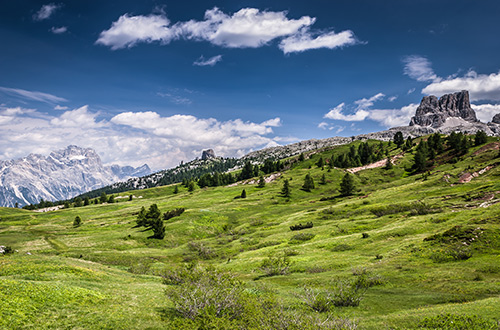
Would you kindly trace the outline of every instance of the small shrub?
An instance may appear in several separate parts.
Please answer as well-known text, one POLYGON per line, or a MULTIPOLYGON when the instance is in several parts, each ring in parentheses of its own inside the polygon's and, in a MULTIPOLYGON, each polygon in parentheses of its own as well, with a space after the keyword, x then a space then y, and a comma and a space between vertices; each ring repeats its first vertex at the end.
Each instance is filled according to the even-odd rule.
POLYGON ((379 260, 383 259, 383 255, 377 254, 376 256, 375 254, 375 259, 378 260, 379 260))
POLYGON ((367 233, 362 233, 362 238, 365 239, 369 237, 370 235, 367 233))
POLYGON ((314 238, 315 236, 314 234, 308 233, 300 233, 293 236, 290 241, 293 243, 294 241, 297 242, 302 242, 310 240, 314 238))
POLYGON ((164 213, 163 214, 163 220, 168 220, 174 217, 180 216, 185 210, 185 208, 176 208, 176 209, 168 211, 164 213))
POLYGON ((210 247, 205 245, 201 242, 192 241, 194 242, 188 242, 188 248, 192 251, 197 253, 200 258, 207 260, 212 259, 217 257, 217 253, 213 251, 210 247))
POLYGON ((260 266, 260 268, 267 276, 284 275, 288 274, 291 262, 286 254, 276 256, 271 255, 264 259, 260 266))
POLYGON ((306 287, 304 287, 304 292, 301 296, 302 300, 305 305, 309 307, 313 310, 317 312, 327 312, 331 309, 332 305, 332 300, 330 292, 324 292, 306 287))
POLYGON ((430 258, 435 262, 441 263, 439 262, 459 261, 466 260, 472 257, 472 252, 469 246, 458 244, 450 245, 440 249, 436 250, 431 253, 430 258))
POLYGON ((314 266, 306 268, 306 272, 311 274, 318 273, 322 273, 328 271, 329 271, 329 269, 319 266, 314 266))
POLYGON ((300 223, 299 224, 290 226, 290 230, 295 231, 311 228, 313 227, 313 223, 312 222, 308 222, 304 225, 300 223))
POLYGON ((358 306, 361 301, 366 290, 366 288, 356 286, 356 282, 354 282, 347 280, 340 280, 335 283, 334 289, 332 295, 332 304, 337 307, 354 307, 358 306))
POLYGON ((434 316, 424 318, 418 323, 418 327, 428 329, 445 329, 468 330, 490 329, 494 329, 499 326, 494 322, 486 320, 479 316, 475 315, 464 315, 447 313, 434 316))
POLYGON ((299 251, 291 249, 285 249, 283 252, 285 256, 296 256, 300 254, 299 251))

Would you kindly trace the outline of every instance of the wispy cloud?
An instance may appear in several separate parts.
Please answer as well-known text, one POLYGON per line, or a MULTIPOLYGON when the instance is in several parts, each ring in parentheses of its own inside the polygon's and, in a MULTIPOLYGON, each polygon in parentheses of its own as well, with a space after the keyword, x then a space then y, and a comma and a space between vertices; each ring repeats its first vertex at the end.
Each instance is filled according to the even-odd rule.
POLYGON ((43 5, 38 12, 33 15, 33 19, 37 21, 45 20, 50 18, 54 13, 55 11, 61 7, 61 5, 57 5, 53 3, 45 5, 43 5))
POLYGON ((67 100, 63 98, 51 94, 35 91, 29 91, 21 89, 10 88, 4 87, 0 87, 0 92, 4 92, 4 93, 25 99, 42 102, 49 103, 54 103, 67 102, 67 100))
POLYGON ((67 27, 63 26, 61 27, 57 27, 59 28, 53 27, 51 28, 50 31, 55 34, 62 34, 68 31, 67 27))
POLYGON ((172 102, 173 103, 179 105, 189 105, 193 103, 194 102, 190 99, 186 97, 173 93, 164 93, 158 92, 157 95, 161 97, 166 98, 172 102))
POLYGON ((207 59, 206 60, 202 54, 199 59, 194 62, 193 65, 198 66, 213 66, 219 62, 222 61, 222 55, 217 55, 207 59))
POLYGON ((123 15, 106 30, 102 31, 96 43, 110 47, 114 50, 128 47, 132 47, 141 42, 146 43, 158 42, 164 45, 181 38, 196 41, 207 41, 215 45, 228 48, 255 48, 264 46, 277 39, 282 39, 280 47, 284 53, 299 52, 312 49, 325 48, 331 49, 357 43, 353 32, 348 30, 337 33, 332 32, 322 33, 311 31, 311 27, 317 19, 307 16, 303 16, 298 19, 288 19, 286 11, 277 12, 260 10, 255 8, 244 8, 231 15, 225 13, 216 7, 206 11, 203 21, 192 20, 171 24, 163 11, 156 14, 132 16, 128 14, 123 15))
POLYGON ((411 78, 421 82, 426 81, 439 81, 440 79, 434 72, 431 66, 431 62, 426 58, 422 56, 416 55, 412 55, 406 57, 402 60, 405 65, 404 68, 404 74, 408 75, 411 78))
POLYGON ((324 118, 336 120, 347 121, 362 121, 366 119, 369 115, 368 111, 362 109, 358 109, 354 114, 344 114, 345 106, 346 108, 345 103, 342 103, 332 109, 326 114, 325 113, 324 118))

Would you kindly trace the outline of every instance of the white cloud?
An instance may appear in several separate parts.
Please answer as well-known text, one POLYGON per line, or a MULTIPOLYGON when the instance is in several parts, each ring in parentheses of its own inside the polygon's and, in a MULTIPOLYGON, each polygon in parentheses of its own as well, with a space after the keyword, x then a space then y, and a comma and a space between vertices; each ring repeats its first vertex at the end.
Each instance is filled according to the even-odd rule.
POLYGON ((193 65, 198 66, 213 66, 219 62, 222 61, 222 55, 217 55, 207 59, 206 60, 202 54, 199 59, 194 62, 193 65))
POLYGON ((16 159, 33 152, 45 154, 72 144, 95 149, 105 164, 113 164, 139 166, 146 162, 155 170, 177 166, 181 160, 188 161, 200 156, 203 149, 213 148, 217 155, 228 157, 233 156, 241 156, 251 151, 265 147, 278 145, 280 138, 273 135, 273 127, 279 126, 282 121, 278 118, 270 119, 259 124, 238 119, 226 121, 219 121, 213 118, 203 119, 187 115, 177 115, 164 117, 154 112, 124 112, 113 117, 110 121, 98 120, 99 114, 90 110, 88 106, 64 112, 54 117, 43 116, 34 110, 18 108, 10 109, 0 109, 0 159, 16 159))
POLYGON ((179 95, 174 92, 170 93, 166 93, 158 92, 157 95, 168 99, 173 103, 179 105, 188 105, 192 104, 192 100, 186 97, 179 95))
POLYGON ((478 119, 483 122, 490 122, 493 116, 496 114, 500 113, 500 104, 480 104, 482 105, 471 104, 471 106, 476 113, 478 119))
POLYGON ((365 98, 363 98, 354 102, 357 106, 357 109, 360 110, 366 109, 372 107, 374 103, 375 102, 382 99, 382 98, 386 96, 382 93, 379 93, 367 99, 365 98))
POLYGON ((7 94, 12 95, 26 99, 42 102, 49 103, 67 102, 67 100, 63 98, 52 95, 51 94, 34 91, 29 91, 21 89, 8 88, 4 87, 0 87, 0 92, 3 92, 7 94))
POLYGON ((336 120, 349 121, 362 121, 366 119, 369 115, 369 112, 361 109, 357 110, 354 114, 348 115, 344 114, 343 111, 345 107, 345 103, 342 103, 337 106, 329 111, 328 113, 324 115, 324 118, 336 120))
POLYGON ((57 27, 59 28, 53 27, 51 28, 50 31, 55 34, 62 34, 68 31, 67 27, 63 26, 61 27, 57 27))
POLYGON ((326 130, 328 128, 329 124, 326 122, 320 122, 322 123, 318 124, 318 128, 320 128, 326 130))
POLYGON ((414 88, 412 88, 408 90, 407 93, 408 95, 414 93, 416 89, 414 88))
POLYGON ((206 11, 203 21, 192 20, 174 23, 172 26, 163 11, 157 14, 132 16, 128 14, 123 15, 107 30, 102 31, 96 43, 111 47, 114 50, 127 47, 132 47, 141 42, 149 43, 156 42, 167 45, 170 41, 182 38, 189 40, 206 41, 218 46, 230 48, 255 48, 264 46, 277 39, 282 39, 280 46, 284 53, 299 52, 311 49, 324 48, 331 49, 357 43, 353 32, 348 30, 338 33, 331 32, 320 34, 311 32, 310 28, 315 22, 315 17, 303 16, 298 19, 288 19, 286 11, 277 12, 260 10, 255 8, 243 8, 231 15, 225 13, 215 7, 206 11))
POLYGON ((69 107, 65 106, 56 105, 54 108, 54 110, 67 110, 68 108, 69 107))
POLYGON ((400 109, 378 109, 370 110, 368 118, 377 122, 386 127, 405 126, 409 124, 410 120, 415 114, 418 104, 409 104, 411 105, 404 106, 400 109))
POLYGON ((390 102, 394 102, 398 97, 397 94, 396 96, 392 96, 388 98, 389 103, 390 102))
POLYGON ((45 20, 50 18, 54 13, 54 12, 62 6, 58 5, 51 3, 52 4, 43 5, 38 12, 33 15, 33 19, 37 21, 45 20))
POLYGON ((468 90, 469 92, 471 101, 485 100, 498 101, 500 100, 500 73, 482 74, 478 74, 474 71, 469 71, 465 76, 453 78, 431 83, 422 90, 422 93, 426 94, 430 94, 438 96, 449 93, 454 93, 461 90, 468 90))
POLYGON ((353 32, 348 30, 338 33, 332 32, 321 34, 313 38, 312 34, 308 31, 299 34, 295 34, 282 40, 279 46, 280 48, 285 54, 295 52, 302 52, 307 50, 323 48, 333 49, 339 47, 353 45, 358 43, 353 32))
POLYGON ((431 62, 427 58, 417 55, 406 56, 402 61, 405 63, 404 74, 408 75, 409 77, 418 81, 440 81, 440 79, 434 72, 431 66, 431 62))
POLYGON ((111 47, 114 50, 127 47, 132 47, 141 42, 152 43, 150 42, 158 41, 164 44, 169 43, 175 36, 174 32, 168 27, 170 21, 163 15, 135 16, 130 16, 126 14, 120 17, 117 21, 113 23, 110 29, 102 31, 96 43, 111 47))
POLYGON ((87 105, 74 110, 64 112, 61 116, 54 118, 50 121, 50 124, 60 127, 87 128, 92 128, 101 127, 105 124, 102 122, 99 123, 95 121, 99 113, 94 113, 90 112, 87 105))

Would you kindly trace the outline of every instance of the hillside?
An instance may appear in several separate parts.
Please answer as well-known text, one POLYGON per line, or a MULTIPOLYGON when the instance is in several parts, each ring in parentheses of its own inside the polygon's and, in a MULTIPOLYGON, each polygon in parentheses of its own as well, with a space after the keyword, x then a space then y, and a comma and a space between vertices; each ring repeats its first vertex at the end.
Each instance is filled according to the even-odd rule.
POLYGON ((479 145, 461 149, 459 141, 472 142, 461 137, 454 147, 452 139, 431 158, 434 137, 414 139, 414 146, 397 148, 395 144, 373 140, 309 151, 301 161, 297 155, 289 158, 290 169, 269 176, 264 187, 258 189, 257 178, 228 186, 197 188, 190 192, 182 185, 173 185, 121 193, 113 204, 101 204, 42 213, 8 208, 0 208, 0 245, 12 247, 17 252, 0 256, 0 328, 183 329, 357 329, 436 329, 498 329, 500 282, 500 174, 499 141, 491 137, 479 145), (152 231, 135 225, 142 206, 147 210, 155 203, 163 213, 184 207, 184 212, 165 221, 165 238, 151 239, 152 231), (393 166, 370 166, 371 154, 360 153, 365 148, 391 158, 393 166), (353 174, 354 192, 343 197, 339 192, 348 167, 353 174), (187 310, 195 298, 215 298, 202 314, 200 305, 187 310), (424 147, 427 155, 420 171, 414 165, 424 147), (315 188, 302 189, 307 173, 314 179, 315 188), (289 184, 290 198, 281 194, 286 180, 289 184), (76 215, 83 221, 79 227, 72 226, 76 215), (427 147, 416 146, 425 139, 427 147), (360 151, 351 158, 352 149, 360 151), (361 161, 360 166, 347 166, 361 161), (220 275, 219 270, 233 275, 220 275), (130 193, 137 197, 128 200, 130 193))

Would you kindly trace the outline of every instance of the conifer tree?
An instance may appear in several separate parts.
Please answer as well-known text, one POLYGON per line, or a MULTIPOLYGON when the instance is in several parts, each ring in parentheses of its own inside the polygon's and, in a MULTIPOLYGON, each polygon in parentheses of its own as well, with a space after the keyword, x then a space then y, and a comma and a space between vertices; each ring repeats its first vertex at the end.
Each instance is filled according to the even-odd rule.
POLYGON ((474 138, 474 142, 475 146, 478 146, 487 142, 487 135, 484 131, 480 130, 477 132, 476 133, 474 138))
POLYGON ((86 206, 88 206, 90 204, 90 200, 88 196, 85 196, 83 205, 86 206))
POLYGON ((340 192, 342 196, 349 196, 353 194, 355 188, 352 176, 351 175, 349 172, 347 172, 342 179, 340 186, 340 192))
POLYGON ((247 197, 246 192, 246 191, 244 188, 241 193, 240 198, 246 198, 247 197))
POLYGON ((144 206, 143 206, 140 211, 138 215, 136 220, 137 226, 145 226, 147 225, 146 216, 146 210, 144 206))
POLYGON ((266 183, 264 177, 261 175, 259 178, 258 184, 257 187, 260 188, 264 188, 266 183))
POLYGON ((165 228, 163 220, 159 217, 157 217, 151 221, 151 227, 153 231, 153 235, 152 238, 161 239, 163 239, 165 235, 165 228))
POLYGON ((82 222, 81 218, 79 217, 81 216, 76 216, 73 222, 73 227, 75 227, 75 228, 80 226, 82 222))
POLYGON ((176 194, 180 193, 179 192, 179 190, 178 185, 175 185, 173 193, 176 194))
POLYGON ((324 173, 323 174, 319 182, 321 185, 325 185, 326 183, 326 177, 324 173))
POLYGON ((302 189, 309 192, 313 189, 315 188, 314 181, 310 174, 307 174, 305 177, 303 187, 302 185, 302 189))
POLYGON ((305 157, 303 153, 301 153, 298 158, 299 161, 301 162, 305 160, 305 157))
POLYGON ((100 196, 99 200, 101 204, 104 203, 106 203, 108 200, 107 196, 105 192, 102 192, 101 196, 100 196))
POLYGON ((290 197, 291 195, 291 193, 289 185, 289 181, 290 180, 286 179, 284 181, 283 187, 281 191, 282 196, 285 197, 290 197))
POLYGON ((394 136, 393 141, 397 146, 399 149, 404 143, 404 139, 403 135, 401 131, 398 131, 394 136))
POLYGON ((393 165, 390 157, 387 157, 385 168, 386 169, 388 170, 393 168, 393 165))

